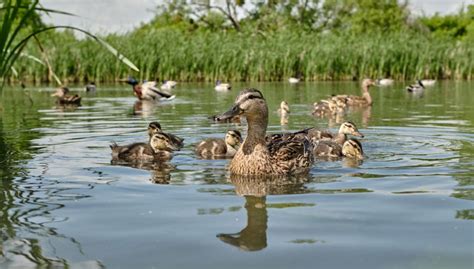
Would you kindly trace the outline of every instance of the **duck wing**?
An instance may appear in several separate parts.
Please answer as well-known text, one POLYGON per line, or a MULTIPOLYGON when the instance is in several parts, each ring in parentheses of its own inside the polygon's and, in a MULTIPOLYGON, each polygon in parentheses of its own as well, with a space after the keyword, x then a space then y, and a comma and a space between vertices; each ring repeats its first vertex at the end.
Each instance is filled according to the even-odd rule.
POLYGON ((171 100, 175 98, 175 95, 173 95, 163 92, 158 89, 157 84, 155 81, 149 81, 142 84, 142 89, 143 95, 147 95, 155 99, 160 96, 160 100, 171 100))
POLYGON ((294 174, 308 172, 310 168, 314 161, 313 152, 313 145, 307 138, 299 139, 299 135, 295 135, 285 139, 281 139, 275 140, 268 144, 267 145, 273 164, 275 164, 275 169, 280 170, 286 174, 294 174))

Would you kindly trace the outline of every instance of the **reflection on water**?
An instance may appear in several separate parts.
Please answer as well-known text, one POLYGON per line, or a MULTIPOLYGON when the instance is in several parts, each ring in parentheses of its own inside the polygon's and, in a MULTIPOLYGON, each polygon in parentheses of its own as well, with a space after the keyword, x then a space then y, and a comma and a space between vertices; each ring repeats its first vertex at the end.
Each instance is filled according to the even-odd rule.
MULTIPOLYGON (((401 83, 391 88, 375 89, 371 92, 375 102, 372 108, 353 109, 332 118, 312 118, 311 104, 332 94, 359 93, 358 83, 302 83, 294 88, 286 84, 266 83, 251 85, 262 90, 271 111, 276 111, 282 99, 291 104, 291 118, 284 125, 276 112, 270 115, 268 132, 294 131, 311 126, 337 129, 342 121, 353 120, 367 137, 361 140, 367 158, 362 162, 346 159, 335 161, 319 160, 306 177, 268 180, 232 177, 227 172, 228 159, 204 160, 194 154, 194 145, 206 137, 219 137, 229 129, 238 129, 245 137, 246 124, 214 123, 207 118, 224 110, 234 101, 236 90, 219 95, 208 85, 182 84, 176 91, 177 99, 166 103, 137 102, 127 87, 102 87, 94 94, 83 95, 82 107, 56 107, 50 96, 52 88, 42 87, 25 92, 12 88, 5 89, 0 100, 0 169, 2 177, 0 197, 0 267, 145 268, 153 267, 168 268, 243 268, 308 268, 312 266, 345 268, 349 259, 352 268, 379 268, 381 264, 388 268, 472 268, 472 241, 474 156, 474 94, 471 83, 444 82, 425 91, 422 99, 406 94, 401 83), (158 120, 166 131, 185 137, 185 147, 166 164, 147 164, 111 163, 109 144, 114 141, 120 144, 147 141, 146 127, 151 120, 158 120)), ((80 93, 80 88, 72 88, 73 93, 80 93)))

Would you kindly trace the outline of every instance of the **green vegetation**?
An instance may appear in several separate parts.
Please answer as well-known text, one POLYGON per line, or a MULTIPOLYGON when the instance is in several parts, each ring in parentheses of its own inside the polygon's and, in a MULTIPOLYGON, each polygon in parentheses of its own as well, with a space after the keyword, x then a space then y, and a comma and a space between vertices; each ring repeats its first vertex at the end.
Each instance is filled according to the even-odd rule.
MULTIPOLYGON (((286 0, 272 0, 247 3, 243 0, 227 0, 221 5, 213 4, 214 1, 197 1, 171 0, 158 7, 155 19, 131 32, 123 35, 112 34, 103 38, 136 63, 142 73, 136 75, 89 39, 77 40, 71 31, 48 33, 40 39, 45 46, 55 73, 61 78, 70 81, 113 81, 131 74, 144 79, 173 79, 181 81, 212 81, 219 79, 238 81, 265 81, 284 80, 291 76, 301 76, 306 80, 338 80, 359 79, 363 77, 390 77, 398 79, 430 78, 445 79, 472 79, 474 74, 474 6, 469 6, 456 14, 444 16, 418 17, 410 14, 406 3, 401 4, 396 0, 306 0, 302 1, 286 0)), ((45 67, 22 59, 14 66, 24 79, 32 81, 50 81, 51 77, 45 67)), ((41 53, 36 46, 30 44, 27 49, 30 54, 40 57, 41 53)))

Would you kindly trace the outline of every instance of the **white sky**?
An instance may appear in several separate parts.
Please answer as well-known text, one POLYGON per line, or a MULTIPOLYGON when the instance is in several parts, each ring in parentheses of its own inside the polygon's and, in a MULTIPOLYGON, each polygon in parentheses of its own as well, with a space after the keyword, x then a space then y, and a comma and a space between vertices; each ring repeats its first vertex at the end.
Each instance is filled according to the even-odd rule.
MULTIPOLYGON (((154 15, 153 11, 158 4, 163 1, 157 0, 43 0, 39 2, 45 7, 69 12, 77 15, 77 17, 53 14, 49 17, 44 17, 45 22, 57 25, 67 25, 79 27, 94 33, 99 33, 124 32, 129 31, 136 27, 141 23, 150 21, 154 15)), ((453 13, 458 11, 462 5, 474 4, 474 0, 409 0, 411 7, 413 13, 417 14, 424 13, 430 15, 438 12, 442 14, 453 13)))

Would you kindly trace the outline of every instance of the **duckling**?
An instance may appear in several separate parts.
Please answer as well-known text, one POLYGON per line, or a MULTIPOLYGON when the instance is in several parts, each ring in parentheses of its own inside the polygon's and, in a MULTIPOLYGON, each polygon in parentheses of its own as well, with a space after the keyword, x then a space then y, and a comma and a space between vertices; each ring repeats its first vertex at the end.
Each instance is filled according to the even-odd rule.
POLYGON ((164 80, 161 86, 160 87, 161 90, 171 90, 175 88, 177 84, 177 82, 175 81, 168 80, 164 80))
POLYGON ((132 77, 127 78, 129 79, 121 80, 128 84, 132 85, 134 94, 140 100, 171 100, 175 98, 175 95, 172 95, 158 90, 156 81, 151 81, 145 82, 141 84, 135 79, 132 77))
POLYGON ((86 92, 95 92, 96 90, 96 86, 95 82, 92 82, 90 83, 85 86, 86 92))
POLYGON ((235 154, 238 148, 242 142, 242 137, 240 132, 236 130, 229 130, 226 134, 225 139, 210 138, 205 140, 201 142, 197 145, 195 150, 197 154, 204 158, 225 157, 233 157, 235 154))
POLYGON ((68 88, 63 86, 64 87, 57 88, 55 93, 50 96, 57 97, 56 103, 60 105, 80 105, 81 101, 81 97, 78 95, 68 95, 69 91, 69 89, 68 88))
POLYGON ((181 149, 184 145, 183 140, 184 142, 184 139, 172 134, 168 133, 164 133, 161 128, 161 126, 158 122, 154 121, 155 122, 151 122, 148 126, 148 133, 149 137, 151 137, 155 134, 164 134, 169 137, 170 140, 172 144, 176 146, 176 148, 181 149))
POLYGON ((119 146, 114 142, 110 147, 112 151, 112 156, 113 160, 134 161, 143 161, 166 160, 170 160, 172 157, 172 151, 179 149, 172 142, 170 138, 166 134, 160 133, 156 133, 151 136, 149 143, 134 143, 129 145, 123 146, 119 146))
POLYGON ((422 83, 424 87, 434 86, 436 84, 436 80, 430 79, 424 79, 426 80, 421 80, 421 84, 422 83))
POLYGON ((231 85, 227 83, 221 83, 221 81, 219 80, 216 81, 215 90, 218 91, 226 91, 231 90, 231 85))
POLYGON ((322 100, 313 104, 313 110, 312 115, 317 117, 321 117, 333 115, 338 112, 338 108, 337 103, 335 100, 331 99, 329 100, 322 100))
POLYGON ((336 95, 332 97, 340 100, 343 101, 345 100, 345 103, 349 106, 370 106, 374 103, 369 92, 370 87, 375 85, 374 81, 370 79, 364 79, 362 82, 362 96, 346 95, 336 95))
POLYGON ((286 101, 282 101, 280 105, 280 107, 277 111, 277 112, 280 116, 280 124, 283 125, 287 125, 288 123, 289 116, 290 110, 288 103, 286 101))
POLYGON ((363 159, 363 152, 361 143, 357 140, 352 138, 343 143, 343 146, 333 141, 323 140, 318 141, 314 148, 313 152, 315 156, 333 158, 346 157, 361 160, 363 159))
POLYGON ((409 92, 419 92, 423 91, 425 87, 421 80, 417 80, 417 84, 412 84, 406 87, 406 90, 409 92))
POLYGON ((285 176, 308 173, 314 161, 312 150, 312 144, 309 139, 296 137, 290 140, 279 140, 271 141, 267 144, 265 139, 268 122, 268 107, 262 93, 256 89, 249 88, 240 92, 236 99, 232 108, 218 117, 222 120, 238 115, 245 117, 248 124, 247 136, 230 163, 229 168, 231 175, 258 176, 285 176))
POLYGON ((376 81, 376 85, 383 86, 389 86, 393 85, 394 81, 395 80, 391 79, 386 78, 384 79, 377 79, 376 81))

